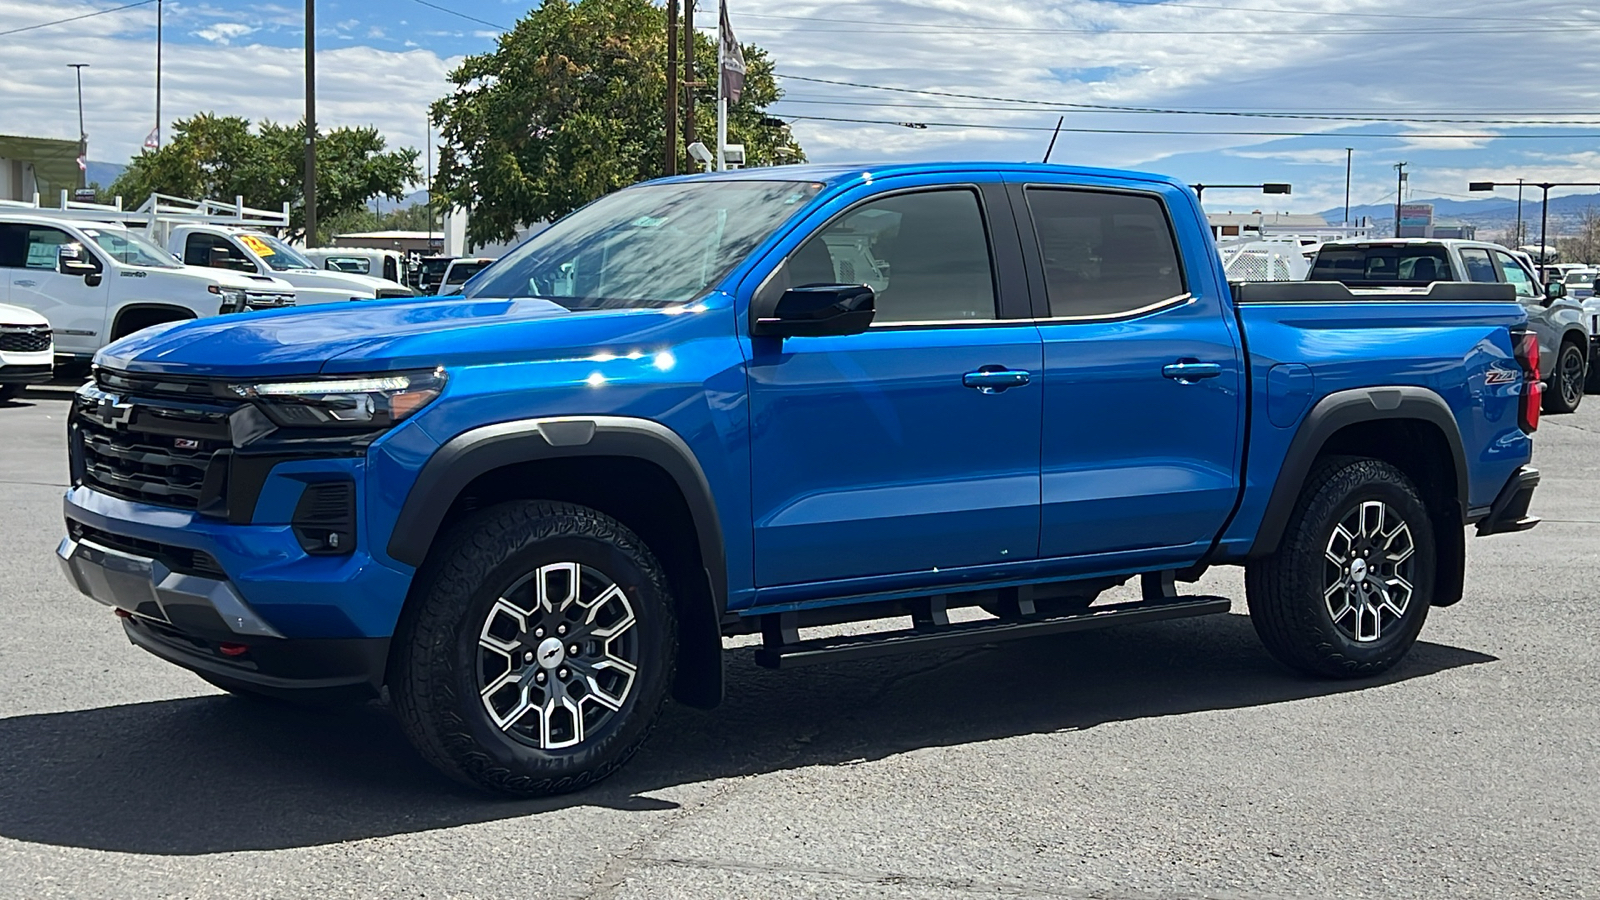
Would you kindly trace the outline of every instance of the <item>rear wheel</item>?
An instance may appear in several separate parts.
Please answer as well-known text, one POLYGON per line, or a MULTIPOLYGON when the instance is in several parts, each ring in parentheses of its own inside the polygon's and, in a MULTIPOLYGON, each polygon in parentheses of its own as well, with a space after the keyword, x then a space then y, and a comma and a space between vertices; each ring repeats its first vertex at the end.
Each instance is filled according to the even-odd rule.
POLYGON ((1543 412, 1554 414, 1573 413, 1579 406, 1585 393, 1587 358, 1583 347, 1574 342, 1564 342, 1558 351, 1552 376, 1550 389, 1544 393, 1543 412))
POLYGON ((528 796, 554 794, 582 788, 614 773, 643 745, 662 707, 675 665, 676 621, 661 567, 639 538, 614 519, 575 505, 528 501, 509 503, 483 512, 453 528, 422 579, 414 608, 402 623, 390 687, 403 726, 423 756, 452 778, 486 790, 528 796))
POLYGON ((1286 665, 1307 673, 1339 678, 1378 675, 1402 659, 1417 639, 1431 604, 1435 577, 1435 545, 1431 519, 1407 475, 1383 461, 1345 457, 1325 460, 1312 470, 1276 555, 1249 564, 1245 581, 1252 623, 1269 652, 1286 665))

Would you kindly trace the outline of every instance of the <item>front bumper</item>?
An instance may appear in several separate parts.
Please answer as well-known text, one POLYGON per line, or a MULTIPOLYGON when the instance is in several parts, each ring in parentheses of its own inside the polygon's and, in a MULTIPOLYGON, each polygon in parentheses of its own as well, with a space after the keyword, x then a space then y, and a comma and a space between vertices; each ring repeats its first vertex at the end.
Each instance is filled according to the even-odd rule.
POLYGON ((119 611, 131 643, 163 659, 196 672, 250 685, 271 694, 333 693, 375 696, 382 686, 389 645, 388 638, 288 639, 257 613, 228 581, 175 572, 162 561, 102 546, 90 539, 75 540, 68 537, 58 546, 57 554, 66 576, 82 593, 119 611))
POLYGON ((1488 515, 1477 523, 1477 535, 1481 537, 1495 534, 1525 531, 1537 525, 1541 519, 1528 514, 1533 494, 1540 480, 1540 472, 1532 466, 1522 466, 1508 479, 1493 504, 1488 515))
POLYGON ((47 382, 53 377, 53 365, 51 361, 43 364, 29 365, 0 365, 0 384, 35 384, 47 382))

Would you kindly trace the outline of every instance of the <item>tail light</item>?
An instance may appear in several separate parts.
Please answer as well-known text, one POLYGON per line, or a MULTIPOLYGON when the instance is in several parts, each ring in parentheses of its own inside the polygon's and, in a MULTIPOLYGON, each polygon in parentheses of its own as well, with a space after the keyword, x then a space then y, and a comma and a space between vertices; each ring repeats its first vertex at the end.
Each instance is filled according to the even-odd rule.
POLYGON ((1513 332, 1516 359, 1522 370, 1525 379, 1519 402, 1519 424, 1522 430, 1531 434, 1538 428, 1543 390, 1540 351, 1536 335, 1531 332, 1513 332))

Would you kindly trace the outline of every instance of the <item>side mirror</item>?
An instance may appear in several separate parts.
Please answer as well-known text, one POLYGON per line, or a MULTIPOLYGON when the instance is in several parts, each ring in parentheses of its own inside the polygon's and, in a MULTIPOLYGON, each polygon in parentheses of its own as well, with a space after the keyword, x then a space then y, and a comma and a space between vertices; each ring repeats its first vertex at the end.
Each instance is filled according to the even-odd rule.
POLYGON ((82 248, 76 244, 63 244, 58 247, 57 254, 57 269, 60 274, 88 279, 97 276, 100 268, 91 260, 84 257, 82 248))
POLYGON ((1545 300, 1547 305, 1557 300, 1565 298, 1567 295, 1566 285, 1562 282, 1554 282, 1547 285, 1545 289, 1545 300))
POLYGON ((864 285, 833 285, 809 285, 790 289, 784 292, 769 315, 758 318, 752 326, 752 334, 759 336, 792 337, 849 335, 865 332, 875 316, 875 295, 872 289, 864 285))

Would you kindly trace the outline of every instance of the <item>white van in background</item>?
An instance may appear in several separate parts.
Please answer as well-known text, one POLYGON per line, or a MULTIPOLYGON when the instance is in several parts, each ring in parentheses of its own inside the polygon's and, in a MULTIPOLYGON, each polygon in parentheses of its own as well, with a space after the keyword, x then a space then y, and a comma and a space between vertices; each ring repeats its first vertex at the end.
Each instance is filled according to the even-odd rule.
POLYGON ((300 250, 301 254, 324 270, 374 277, 410 286, 409 268, 405 254, 395 250, 346 247, 324 247, 300 250))

